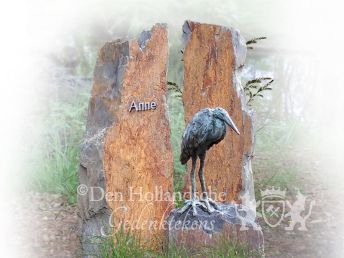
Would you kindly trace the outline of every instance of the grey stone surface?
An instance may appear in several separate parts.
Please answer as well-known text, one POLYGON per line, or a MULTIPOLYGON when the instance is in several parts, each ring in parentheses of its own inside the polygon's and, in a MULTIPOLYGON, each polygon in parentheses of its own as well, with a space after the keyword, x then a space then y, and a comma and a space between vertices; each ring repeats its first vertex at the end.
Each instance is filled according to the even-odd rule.
POLYGON ((169 235, 169 245, 171 246, 184 247, 192 251, 219 245, 225 240, 229 243, 240 244, 255 252, 262 254, 264 253, 264 242, 262 230, 255 220, 255 213, 247 207, 239 204, 220 204, 221 212, 216 211, 210 214, 202 209, 201 207, 197 206, 198 215, 193 217, 192 208, 181 214, 179 213, 181 209, 174 209, 171 213, 168 219, 169 235))
POLYGON ((109 225, 110 213, 111 213, 105 198, 102 196, 105 191, 105 180, 103 159, 104 153, 104 140, 107 130, 115 121, 114 111, 119 101, 121 89, 121 81, 128 62, 129 54, 129 42, 118 40, 117 41, 106 43, 100 51, 94 72, 94 86, 92 92, 92 96, 89 105, 85 137, 80 147, 79 185, 84 185, 88 190, 86 194, 78 194, 78 203, 79 211, 82 221, 81 234, 80 232, 82 248, 85 255, 98 253, 98 247, 94 242, 95 237, 101 236, 102 231, 105 233, 110 231, 109 225))

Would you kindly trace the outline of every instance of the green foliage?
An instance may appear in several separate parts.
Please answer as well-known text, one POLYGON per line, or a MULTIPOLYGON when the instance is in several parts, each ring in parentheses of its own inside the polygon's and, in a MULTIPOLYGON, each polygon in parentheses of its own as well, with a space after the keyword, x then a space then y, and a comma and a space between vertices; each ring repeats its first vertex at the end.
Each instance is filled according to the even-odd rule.
POLYGON ((243 245, 235 243, 229 242, 224 240, 217 245, 213 247, 203 247, 198 250, 189 250, 184 247, 170 247, 168 250, 167 255, 165 254, 157 257, 179 258, 182 257, 211 257, 216 258, 220 257, 225 258, 238 258, 243 257, 241 258, 254 257, 263 257, 259 252, 250 250, 249 248, 243 245))
POLYGON ((57 193, 67 196, 70 203, 76 203, 76 188, 78 183, 77 174, 79 162, 79 146, 85 129, 86 113, 89 96, 89 86, 84 89, 76 88, 71 88, 69 93, 65 88, 64 94, 53 100, 42 110, 39 126, 37 125, 35 129, 39 139, 34 145, 30 154, 30 167, 27 182, 29 189, 37 191, 57 193))
POLYGON ((181 98, 182 96, 182 91, 178 85, 178 84, 174 82, 169 81, 167 82, 168 88, 168 90, 174 93, 174 97, 178 97, 181 98))
POLYGON ((99 250, 99 254, 90 254, 94 257, 108 258, 135 257, 148 257, 149 251, 145 249, 140 246, 140 242, 133 234, 124 232, 125 231, 121 230, 110 236, 106 237, 101 237, 95 238, 94 244, 96 244, 99 250))
MULTIPOLYGON (((175 192, 179 192, 182 190, 184 182, 184 176, 186 167, 180 163, 179 159, 180 155, 180 149, 182 137, 183 132, 185 127, 184 116, 184 109, 182 100, 183 70, 183 64, 181 61, 181 57, 183 53, 180 52, 181 46, 181 42, 177 39, 180 35, 179 32, 170 36, 170 54, 169 58, 168 81, 168 92, 167 99, 169 116, 171 131, 171 142, 173 150, 174 164, 174 188, 175 192)), ((181 200, 177 205, 182 205, 181 200)))
POLYGON ((297 144, 303 136, 306 131, 307 131, 297 119, 283 120, 278 120, 276 119, 258 129, 256 137, 256 152, 257 154, 253 160, 253 165, 255 176, 256 199, 260 199, 260 189, 264 189, 271 186, 278 187, 292 191, 296 187, 302 190, 302 186, 298 183, 301 176, 306 169, 305 159, 300 158, 302 153, 297 144))
POLYGON ((95 257, 108 258, 145 257, 164 258, 199 257, 224 257, 229 258, 234 257, 238 258, 243 257, 261 257, 261 254, 255 251, 252 251, 247 247, 241 244, 229 242, 224 240, 214 247, 202 247, 201 250, 190 250, 183 247, 170 246, 167 250, 161 251, 153 251, 146 248, 143 248, 139 240, 132 233, 121 230, 108 237, 99 237, 95 238, 93 243, 100 249, 100 254, 95 255, 93 254, 87 254, 95 257))
POLYGON ((184 180, 183 179, 185 171, 185 166, 181 164, 179 159, 180 157, 180 148, 182 137, 183 132, 185 124, 184 121, 184 114, 183 105, 182 101, 180 97, 180 93, 178 92, 169 91, 168 97, 169 115, 171 130, 171 142, 173 150, 174 164, 174 188, 176 192, 181 191, 183 184, 184 180))
POLYGON ((246 43, 247 49, 253 49, 252 45, 251 47, 250 45, 258 43, 258 41, 265 39, 267 39, 267 37, 256 37, 258 38, 254 38, 252 39, 247 41, 246 43))
POLYGON ((258 78, 251 80, 249 80, 244 87, 244 90, 247 97, 248 95, 248 99, 247 104, 250 104, 258 97, 264 98, 263 93, 265 91, 273 90, 272 89, 270 85, 273 83, 274 80, 272 78, 268 77, 260 77, 262 78, 258 78))

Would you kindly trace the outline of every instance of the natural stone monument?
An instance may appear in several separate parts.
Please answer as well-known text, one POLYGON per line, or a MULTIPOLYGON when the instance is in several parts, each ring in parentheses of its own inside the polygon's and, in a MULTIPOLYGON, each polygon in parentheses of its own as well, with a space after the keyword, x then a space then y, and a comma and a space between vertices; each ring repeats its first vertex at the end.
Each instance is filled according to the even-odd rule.
MULTIPOLYGON (((244 90, 241 85, 239 76, 246 57, 246 43, 237 30, 216 25, 204 24, 190 21, 186 21, 183 26, 183 38, 185 42, 184 57, 184 80, 183 99, 186 123, 188 123, 193 115, 200 110, 207 107, 213 108, 218 106, 227 110, 240 132, 240 136, 236 136, 234 131, 230 130, 224 140, 212 148, 207 155, 204 168, 208 186, 212 187, 210 192, 217 194, 218 201, 242 203, 249 206, 249 202, 254 203, 254 192, 251 165, 251 159, 253 155, 253 146, 254 140, 251 111, 246 107, 244 90)), ((186 173, 184 192, 190 192, 190 184, 189 173, 186 173)), ((201 189, 198 181, 196 189, 201 189)), ((192 162, 188 162, 188 171, 192 162)))
MULTIPOLYGON (((255 220, 255 205, 251 164, 254 137, 251 114, 245 104, 245 95, 240 84, 239 73, 244 63, 246 52, 245 41, 236 30, 214 25, 203 24, 187 21, 183 27, 183 36, 185 40, 184 61, 184 83, 183 98, 186 123, 198 111, 204 108, 215 112, 215 107, 221 107, 221 113, 228 118, 226 124, 232 127, 218 144, 214 145, 207 155, 205 161, 204 174, 209 193, 222 193, 226 195, 215 195, 216 202, 210 199, 203 205, 201 200, 195 205, 173 210, 173 163, 170 139, 170 128, 167 115, 166 95, 167 85, 166 77, 168 56, 167 30, 165 25, 157 24, 149 31, 144 31, 137 40, 119 40, 105 44, 100 51, 95 69, 91 100, 89 106, 85 138, 81 146, 78 195, 78 203, 82 220, 81 239, 85 255, 99 254, 93 239, 98 236, 112 233, 118 230, 129 230, 141 239, 141 243, 154 249, 161 249, 168 242, 170 246, 183 246, 192 251, 204 247, 215 246, 224 241, 242 244, 259 253, 263 253, 263 236, 260 228, 255 220), (168 228, 165 224, 167 216, 168 228)), ((185 191, 189 191, 190 174, 186 172, 186 186, 185 191)))
POLYGON ((81 146, 80 166, 79 175, 80 185, 78 189, 78 203, 83 221, 81 238, 85 254, 97 252, 96 245, 92 245, 92 239, 102 233, 108 234, 121 228, 128 229, 135 233, 152 248, 160 249, 166 241, 166 233, 161 224, 174 206, 172 199, 160 197, 160 201, 154 201, 157 195, 151 196, 152 193, 173 193, 173 162, 170 138, 170 130, 165 96, 167 88, 166 76, 168 57, 168 48, 167 29, 165 25, 157 24, 149 31, 144 31, 137 40, 124 41, 120 40, 107 43, 100 50, 94 73, 94 79, 91 99, 89 105, 85 139, 81 146))
POLYGON ((214 25, 204 24, 187 21, 183 27, 183 36, 186 42, 184 53, 184 80, 183 101, 187 126, 183 135, 180 160, 183 165, 189 160, 184 191, 192 194, 183 207, 172 211, 168 219, 169 229, 169 245, 185 248, 191 252, 202 253, 201 250, 229 243, 242 245, 255 255, 262 255, 264 251, 264 241, 261 229, 256 222, 255 203, 251 165, 251 158, 253 154, 253 131, 250 111, 246 108, 245 95, 240 83, 239 70, 244 64, 246 52, 246 45, 244 40, 236 30, 214 25), (200 159, 199 166, 195 166, 197 158, 200 159), (195 188, 197 183, 198 195, 194 194, 195 188), (193 176, 199 174, 199 181, 193 176), (227 126, 232 129, 226 130, 227 126))

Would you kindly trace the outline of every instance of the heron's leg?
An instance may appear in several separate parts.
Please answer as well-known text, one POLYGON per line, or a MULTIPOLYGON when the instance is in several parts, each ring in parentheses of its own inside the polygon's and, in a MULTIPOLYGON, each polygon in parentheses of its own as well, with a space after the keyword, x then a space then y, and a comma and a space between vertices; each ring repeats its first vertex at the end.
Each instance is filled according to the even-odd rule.
POLYGON ((205 154, 201 154, 200 156, 199 154, 200 162, 199 177, 201 185, 202 193, 204 198, 208 198, 208 194, 207 194, 205 181, 203 175, 204 168, 205 154))
POLYGON ((205 153, 199 155, 200 161, 199 177, 202 191, 202 195, 203 201, 205 204, 207 208, 207 209, 210 213, 214 212, 214 208, 210 205, 208 195, 206 188, 206 186, 203 174, 204 170, 205 153))
POLYGON ((213 212, 214 211, 213 206, 216 210, 220 210, 220 208, 217 203, 213 200, 209 198, 206 188, 206 185, 205 180, 203 174, 204 170, 205 154, 205 153, 199 156, 200 160, 200 164, 199 177, 201 185, 203 197, 204 198, 203 201, 206 205, 207 208, 209 212, 213 212))
POLYGON ((195 170, 197 157, 192 157, 192 167, 190 175, 191 183, 191 199, 194 200, 196 199, 196 190, 197 192, 196 188, 195 175, 195 170))
POLYGON ((196 191, 195 172, 196 163, 197 159, 197 156, 194 157, 192 157, 192 166, 190 175, 191 183, 191 199, 185 202, 185 203, 184 207, 179 210, 179 213, 183 213, 191 207, 192 207, 192 211, 194 216, 198 215, 197 214, 196 204, 206 209, 207 207, 197 199, 196 195, 196 191))
POLYGON ((196 202, 194 201, 198 200, 196 198, 196 189, 195 174, 195 170, 197 158, 197 156, 193 156, 192 159, 192 167, 190 175, 191 183, 191 203, 193 211, 193 215, 197 215, 196 202))

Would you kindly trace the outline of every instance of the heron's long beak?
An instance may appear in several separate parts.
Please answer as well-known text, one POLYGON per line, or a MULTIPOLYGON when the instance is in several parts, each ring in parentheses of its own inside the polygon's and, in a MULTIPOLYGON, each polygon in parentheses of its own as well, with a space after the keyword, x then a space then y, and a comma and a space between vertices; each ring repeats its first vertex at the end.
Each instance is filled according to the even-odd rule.
POLYGON ((229 116, 225 116, 225 119, 224 120, 226 124, 230 127, 239 135, 240 135, 240 133, 236 126, 232 120, 229 116))

